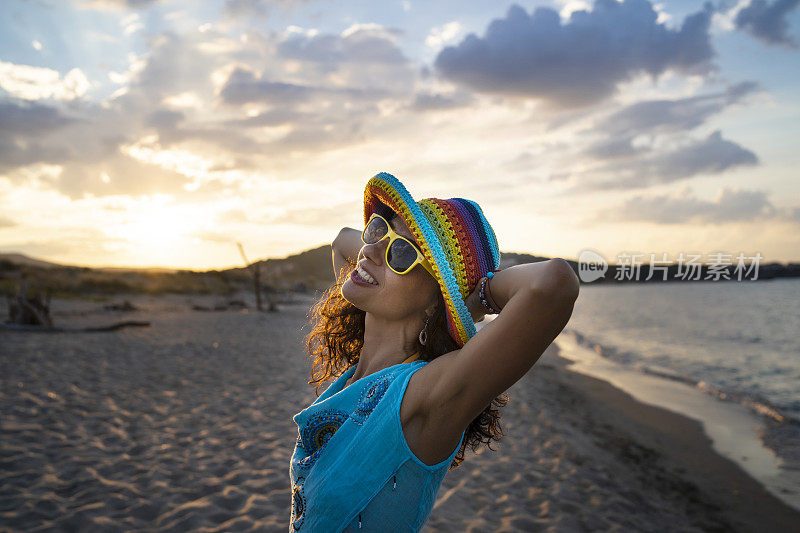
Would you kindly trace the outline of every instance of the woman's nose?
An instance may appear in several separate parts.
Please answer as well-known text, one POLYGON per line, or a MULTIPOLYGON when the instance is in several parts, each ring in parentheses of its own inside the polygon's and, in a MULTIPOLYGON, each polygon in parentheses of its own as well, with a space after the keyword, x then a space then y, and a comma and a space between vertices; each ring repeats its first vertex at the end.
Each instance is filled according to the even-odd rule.
POLYGON ((362 247, 361 252, 363 256, 368 258, 377 265, 382 265, 385 251, 384 248, 389 240, 384 238, 376 243, 366 244, 362 247))

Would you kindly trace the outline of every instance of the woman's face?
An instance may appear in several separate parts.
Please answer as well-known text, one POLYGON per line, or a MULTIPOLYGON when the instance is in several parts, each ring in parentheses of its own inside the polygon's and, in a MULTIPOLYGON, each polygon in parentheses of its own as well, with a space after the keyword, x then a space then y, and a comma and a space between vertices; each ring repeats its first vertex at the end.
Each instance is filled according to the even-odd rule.
MULTIPOLYGON (((418 318, 425 309, 436 303, 439 289, 437 282, 419 263, 406 275, 399 275, 389 268, 385 260, 389 239, 385 238, 377 243, 363 245, 357 257, 357 265, 361 265, 377 283, 377 285, 362 285, 348 278, 342 286, 342 294, 347 300, 360 309, 390 320, 401 320, 410 316, 418 318)), ((393 231, 417 244, 415 238, 403 220, 395 214, 389 221, 393 231)))

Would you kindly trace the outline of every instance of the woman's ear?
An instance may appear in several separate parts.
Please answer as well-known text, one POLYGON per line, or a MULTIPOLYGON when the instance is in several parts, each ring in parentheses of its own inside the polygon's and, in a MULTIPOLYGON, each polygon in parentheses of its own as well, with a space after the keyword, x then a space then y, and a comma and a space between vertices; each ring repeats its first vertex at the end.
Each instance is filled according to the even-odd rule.
POLYGON ((430 320, 435 314, 438 308, 438 303, 435 303, 430 306, 426 308, 425 315, 426 320, 430 320))

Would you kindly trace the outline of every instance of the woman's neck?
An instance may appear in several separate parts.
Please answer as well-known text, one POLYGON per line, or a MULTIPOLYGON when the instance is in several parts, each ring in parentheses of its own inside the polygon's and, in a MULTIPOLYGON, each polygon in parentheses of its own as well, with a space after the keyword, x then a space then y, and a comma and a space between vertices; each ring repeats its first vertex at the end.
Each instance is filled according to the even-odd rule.
POLYGON ((379 368, 375 368, 374 370, 369 370, 359 373, 359 366, 362 362, 360 358, 357 364, 356 369, 350 379, 348 379, 345 385, 346 386, 350 384, 363 377, 367 376, 384 369, 397 364, 401 364, 413 361, 419 359, 420 355, 420 351, 417 351, 404 359, 404 360, 394 363, 387 364, 379 368))

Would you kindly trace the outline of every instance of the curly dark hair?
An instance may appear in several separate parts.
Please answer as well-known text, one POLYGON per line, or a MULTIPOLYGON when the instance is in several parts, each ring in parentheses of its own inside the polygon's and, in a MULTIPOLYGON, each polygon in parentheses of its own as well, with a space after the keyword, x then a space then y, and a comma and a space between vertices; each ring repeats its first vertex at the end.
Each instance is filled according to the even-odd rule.
MULTIPOLYGON (((326 290, 309 311, 308 316, 311 329, 305 338, 309 355, 313 360, 310 384, 316 383, 315 392, 319 397, 319 387, 324 382, 343 373, 358 362, 364 339, 366 313, 353 305, 342 296, 341 289, 355 263, 348 258, 347 263, 338 274, 336 282, 326 290)), ((503 435, 500 423, 500 408, 510 401, 506 392, 497 397, 469 424, 460 448, 447 471, 457 467, 464 459, 465 448, 469 445, 474 452, 484 441, 492 451, 491 440, 499 441, 503 435)), ((416 342, 421 360, 429 361, 459 348, 447 331, 444 299, 439 291, 437 309, 428 324, 427 341, 425 345, 416 342)))

